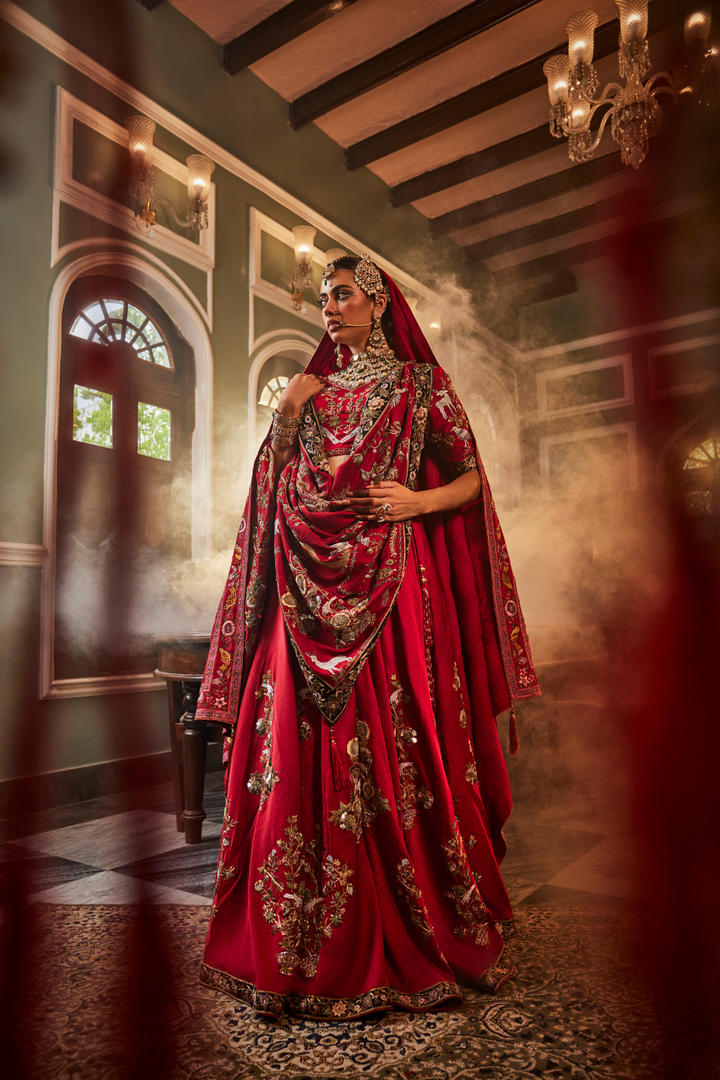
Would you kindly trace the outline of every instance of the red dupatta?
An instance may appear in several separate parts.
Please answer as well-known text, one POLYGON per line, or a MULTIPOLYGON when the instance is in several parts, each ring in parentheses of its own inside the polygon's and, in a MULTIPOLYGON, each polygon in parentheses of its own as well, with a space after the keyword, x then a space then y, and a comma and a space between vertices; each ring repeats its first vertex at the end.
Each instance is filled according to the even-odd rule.
MULTIPOLYGON (((362 415, 362 441, 348 461, 337 469, 335 483, 325 467, 317 417, 311 403, 302 411, 300 451, 284 470, 274 498, 274 457, 267 436, 256 459, 252 486, 241 522, 230 571, 215 621, 196 717, 233 726, 237 718, 245 671, 249 670, 261 623, 273 555, 279 596, 288 633, 308 685, 323 715, 331 724, 341 715, 356 679, 390 612, 403 579, 410 526, 407 522, 365 524, 331 504, 347 492, 389 477, 409 487, 434 487, 445 481, 431 454, 422 454, 433 367, 438 364, 404 297, 388 277, 394 336, 393 348, 402 366, 380 383, 362 415), (392 442, 385 435, 390 426, 394 432, 392 442)), ((540 694, 508 554, 484 470, 477 460, 484 487, 480 499, 461 510, 434 516, 427 529, 442 579, 455 598, 467 670, 473 672, 476 634, 496 632, 504 672, 488 672, 495 715, 515 700, 540 694)), ((323 375, 334 369, 334 343, 325 334, 306 371, 323 375)), ((472 675, 468 687, 472 699, 472 675)))

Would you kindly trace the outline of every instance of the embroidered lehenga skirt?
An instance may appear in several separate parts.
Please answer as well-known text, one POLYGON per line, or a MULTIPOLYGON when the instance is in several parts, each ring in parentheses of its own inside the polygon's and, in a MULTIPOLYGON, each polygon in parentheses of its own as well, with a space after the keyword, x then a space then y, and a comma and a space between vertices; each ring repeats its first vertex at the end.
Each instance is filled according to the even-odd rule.
MULTIPOLYGON (((483 761, 475 755, 465 699, 466 685, 458 627, 440 584, 424 528, 414 523, 404 579, 396 603, 358 677, 348 705, 333 727, 321 717, 301 674, 286 632, 274 582, 270 583, 263 624, 239 712, 226 780, 227 798, 215 892, 202 979, 272 1017, 287 1012, 312 1017, 348 1018, 395 1007, 418 1011, 460 1004, 462 985, 496 990, 512 971, 503 954, 503 924, 513 916, 497 865, 505 851, 499 825, 481 798, 483 761)), ((485 701, 473 700, 473 708, 493 711, 489 691, 485 701)))

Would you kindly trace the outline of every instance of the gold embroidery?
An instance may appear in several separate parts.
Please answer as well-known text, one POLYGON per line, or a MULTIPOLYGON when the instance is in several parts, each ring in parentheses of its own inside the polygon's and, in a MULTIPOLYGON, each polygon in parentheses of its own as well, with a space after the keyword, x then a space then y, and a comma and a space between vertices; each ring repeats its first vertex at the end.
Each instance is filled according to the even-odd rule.
POLYGON ((428 788, 418 786, 417 775, 417 768, 410 758, 409 748, 417 742, 417 732, 406 723, 402 703, 411 700, 399 681, 397 675, 393 674, 390 681, 393 688, 390 698, 390 703, 397 751, 401 790, 401 810, 404 829, 409 830, 415 824, 418 804, 428 809, 434 804, 434 797, 428 788))
POLYGON ((381 813, 391 808, 387 800, 374 785, 371 772, 372 756, 369 747, 369 726, 359 718, 356 722, 356 737, 348 742, 347 750, 352 762, 349 771, 353 787, 353 796, 349 803, 340 803, 339 807, 330 814, 330 821, 342 829, 352 832, 359 844, 363 830, 381 813))
MULTIPOLYGON (((460 700, 460 704, 459 721, 462 728, 467 731, 468 721, 457 662, 453 662, 453 680, 452 685, 454 690, 459 694, 460 700)), ((478 782, 478 775, 473 744, 468 734, 467 740, 470 756, 470 760, 465 773, 465 780, 469 783, 473 784, 478 782)))
POLYGON ((453 930, 454 934, 461 939, 471 935, 479 946, 487 946, 490 917, 478 890, 476 881, 469 864, 457 822, 453 822, 453 837, 442 846, 447 858, 447 866, 455 881, 450 890, 443 894, 453 902, 461 921, 453 930))
POLYGON ((353 895, 352 870, 329 854, 322 858, 319 833, 310 841, 306 841, 297 826, 297 815, 288 818, 284 839, 279 839, 259 870, 262 877, 256 880, 254 888, 261 895, 264 919, 270 926, 273 934, 280 933, 281 947, 277 954, 279 970, 283 975, 293 975, 298 968, 305 977, 312 978, 316 973, 323 940, 331 937, 333 929, 341 924, 348 898, 353 895))
POLYGON ((273 740, 272 729, 274 685, 272 681, 272 671, 264 673, 261 686, 255 694, 258 699, 264 699, 263 713, 256 723, 256 730, 266 738, 260 755, 261 765, 261 770, 250 775, 247 786, 251 793, 260 795, 260 803, 259 810, 263 808, 274 786, 280 779, 279 775, 272 765, 272 744, 273 740))
POLYGON ((397 866, 398 894, 405 896, 409 906, 411 921, 420 928, 421 932, 426 936, 434 935, 434 931, 429 921, 429 915, 425 906, 421 891, 415 880, 414 869, 408 858, 404 858, 397 866))

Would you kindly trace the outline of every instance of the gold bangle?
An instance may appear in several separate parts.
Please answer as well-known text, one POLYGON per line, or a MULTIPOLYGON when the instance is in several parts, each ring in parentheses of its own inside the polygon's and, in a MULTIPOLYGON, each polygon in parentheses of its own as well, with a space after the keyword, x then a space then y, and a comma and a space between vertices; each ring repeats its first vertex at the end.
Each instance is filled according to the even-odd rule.
POLYGON ((271 441, 281 448, 288 448, 293 446, 297 440, 298 436, 300 421, 299 417, 286 417, 279 414, 276 409, 273 414, 271 434, 271 441))

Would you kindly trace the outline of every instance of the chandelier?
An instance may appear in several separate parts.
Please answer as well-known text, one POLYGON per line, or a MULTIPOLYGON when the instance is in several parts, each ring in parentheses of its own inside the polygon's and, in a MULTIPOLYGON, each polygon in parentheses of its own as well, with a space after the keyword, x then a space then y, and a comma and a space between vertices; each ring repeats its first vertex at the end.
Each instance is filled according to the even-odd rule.
POLYGON ((182 228, 195 228, 202 230, 208 228, 208 199, 210 194, 211 176, 216 166, 211 159, 201 154, 194 154, 187 157, 186 162, 188 170, 188 200, 185 219, 180 219, 169 199, 161 198, 153 201, 155 185, 155 171, 153 167, 153 140, 156 124, 145 116, 130 116, 124 121, 129 137, 129 146, 133 167, 129 190, 130 194, 141 206, 135 217, 136 226, 140 232, 148 232, 157 222, 156 208, 161 205, 167 206, 176 222, 182 228))
POLYGON ((594 11, 577 12, 567 21, 568 55, 555 56, 546 61, 543 70, 547 78, 550 103, 550 131, 554 137, 568 137, 568 155, 576 163, 589 161, 599 143, 609 118, 613 138, 619 144, 623 163, 638 168, 647 154, 649 140, 661 128, 662 112, 655 98, 662 93, 678 94, 678 88, 672 75, 665 71, 659 72, 643 82, 650 69, 647 35, 648 0, 615 0, 620 24, 619 47, 619 72, 626 85, 610 82, 598 97, 598 74, 593 64, 594 34, 599 19, 594 11), (591 123, 596 112, 607 107, 596 133, 591 132, 591 123), (663 79, 666 85, 654 85, 663 79))

